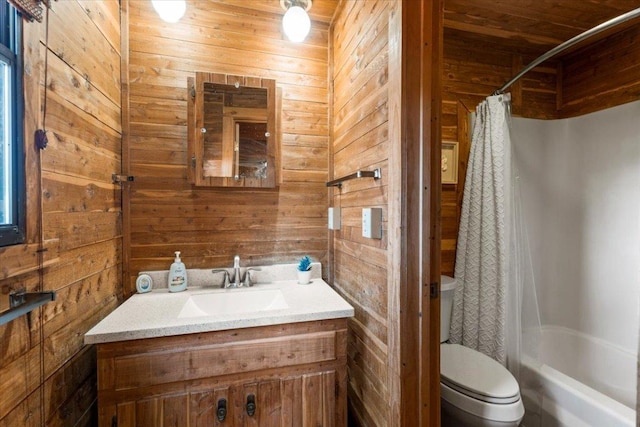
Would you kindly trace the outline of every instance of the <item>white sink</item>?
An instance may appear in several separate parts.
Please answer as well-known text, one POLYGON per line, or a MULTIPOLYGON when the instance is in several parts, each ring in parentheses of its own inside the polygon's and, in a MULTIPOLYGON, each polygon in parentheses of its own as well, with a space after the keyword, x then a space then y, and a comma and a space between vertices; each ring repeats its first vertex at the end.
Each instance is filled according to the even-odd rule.
POLYGON ((207 316, 218 316, 277 310, 289 308, 281 289, 249 290, 228 289, 223 291, 194 294, 189 297, 183 306, 178 318, 187 318, 207 316))

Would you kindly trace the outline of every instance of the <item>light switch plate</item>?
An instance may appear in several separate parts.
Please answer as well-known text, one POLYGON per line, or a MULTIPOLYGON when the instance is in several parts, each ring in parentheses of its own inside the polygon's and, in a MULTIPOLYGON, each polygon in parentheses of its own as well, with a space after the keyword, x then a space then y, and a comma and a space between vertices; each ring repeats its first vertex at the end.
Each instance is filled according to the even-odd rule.
POLYGON ((362 208, 362 229, 363 237, 367 238, 380 239, 382 238, 382 208, 362 208))
POLYGON ((341 207, 328 207, 328 229, 333 230, 341 230, 341 207))

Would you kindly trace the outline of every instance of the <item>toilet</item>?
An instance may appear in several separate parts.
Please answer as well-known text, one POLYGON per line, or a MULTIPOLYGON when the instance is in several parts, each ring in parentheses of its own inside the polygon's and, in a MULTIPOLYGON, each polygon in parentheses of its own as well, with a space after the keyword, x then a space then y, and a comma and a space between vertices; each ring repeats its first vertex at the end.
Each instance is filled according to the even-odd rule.
POLYGON ((461 345, 447 343, 453 304, 453 296, 456 285, 456 279, 442 275, 441 298, 441 343, 440 347, 441 373, 440 391, 441 395, 442 427, 515 427, 519 425, 524 415, 524 409, 517 381, 505 367, 493 359, 477 351, 461 345))

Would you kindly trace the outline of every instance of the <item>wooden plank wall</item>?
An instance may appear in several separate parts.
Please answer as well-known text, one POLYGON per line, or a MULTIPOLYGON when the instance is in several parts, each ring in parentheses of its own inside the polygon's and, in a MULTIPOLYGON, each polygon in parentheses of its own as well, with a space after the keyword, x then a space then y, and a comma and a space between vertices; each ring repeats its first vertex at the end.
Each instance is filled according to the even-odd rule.
MULTIPOLYGON (((27 231, 30 248, 38 241, 39 194, 42 194, 43 232, 50 253, 43 277, 43 289, 57 291, 57 300, 44 306, 42 328, 39 319, 39 309, 0 327, 0 426, 91 426, 96 424, 96 359, 94 347, 83 345, 83 334, 116 307, 121 290, 121 220, 119 187, 112 184, 111 175, 120 171, 121 152, 120 61, 120 14, 118 1, 67 0, 53 3, 49 16, 48 48, 45 48, 45 23, 24 23, 25 97, 25 143, 27 154, 27 231), (40 191, 37 154, 33 147, 34 130, 42 127, 45 73, 45 55, 47 55, 46 127, 48 132, 49 147, 41 153, 42 186, 40 191)), ((17 276, 1 275, 2 299, 14 288, 39 289, 39 274, 31 272, 17 276)), ((17 260, 10 255, 19 247, 0 248, 0 264, 6 273, 17 260)))
POLYGON ((345 182, 341 190, 333 190, 332 205, 342 209, 342 229, 333 233, 332 267, 334 271, 333 286, 355 309, 355 317, 349 321, 348 356, 349 390, 349 404, 351 415, 360 425, 373 426, 394 425, 390 419, 392 398, 389 381, 388 348, 389 321, 388 302, 388 212, 393 203, 399 203, 399 195, 388 195, 389 157, 389 113, 388 109, 389 27, 393 2, 348 0, 341 3, 334 20, 332 36, 332 142, 333 178, 338 178, 360 170, 382 169, 382 180, 361 179, 345 182), (362 238, 361 213, 363 207, 378 207, 383 209, 383 239, 362 238))
POLYGON ((167 24, 160 20, 148 1, 131 1, 129 19, 130 137, 123 142, 130 153, 130 173, 136 177, 131 186, 131 239, 130 290, 138 272, 147 269, 168 269, 175 250, 180 250, 187 268, 231 266, 234 254, 240 254, 242 266, 269 263, 295 262, 301 255, 308 254, 315 260, 326 263, 328 242, 326 227, 329 123, 328 102, 328 48, 329 24, 337 2, 333 0, 314 1, 311 16, 313 21, 310 36, 300 45, 286 40, 281 31, 282 10, 276 2, 268 0, 236 1, 214 1, 189 3, 185 16, 177 24, 167 24), (275 79, 282 92, 282 184, 275 190, 195 188, 187 180, 187 80, 196 71, 216 72, 275 79))
MULTIPOLYGON (((574 51, 556 60, 546 62, 525 76, 511 88, 514 115, 538 119, 552 119, 573 117, 605 109, 640 99, 640 25, 637 24, 574 51)), ((446 184, 442 186, 442 274, 453 275, 459 216, 469 145, 467 116, 483 99, 505 83, 510 77, 535 58, 529 53, 516 50, 511 43, 504 45, 478 40, 461 31, 446 29, 444 39, 443 116, 442 141, 460 141, 458 185, 446 184)))
MULTIPOLYGON (((469 151, 468 136, 468 113, 475 110, 476 106, 484 99, 505 83, 526 64, 530 63, 535 57, 528 53, 472 37, 468 34, 457 30, 445 29, 444 36, 442 107, 442 141, 459 141, 459 163, 458 184, 442 184, 442 215, 441 273, 447 275, 453 276, 458 228, 464 180, 469 151)), ((557 67, 555 63, 544 64, 528 74, 511 88, 512 97, 513 115, 541 119, 557 118, 556 105, 556 79, 557 67)))
POLYGON ((559 94, 558 104, 560 108, 559 116, 563 118, 576 116, 597 111, 640 99, 640 23, 634 26, 572 53, 562 58, 562 90, 559 94))

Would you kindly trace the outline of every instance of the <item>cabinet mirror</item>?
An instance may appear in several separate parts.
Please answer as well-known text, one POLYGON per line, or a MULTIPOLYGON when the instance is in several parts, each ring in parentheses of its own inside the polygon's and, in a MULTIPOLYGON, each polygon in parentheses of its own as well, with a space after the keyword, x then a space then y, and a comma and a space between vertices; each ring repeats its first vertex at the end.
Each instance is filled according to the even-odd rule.
POLYGON ((189 156, 191 163, 189 170, 189 176, 192 183, 201 186, 247 187, 258 187, 271 188, 277 186, 279 165, 278 152, 278 135, 275 80, 213 73, 197 72, 195 78, 188 78, 189 101, 188 118, 189 156))

